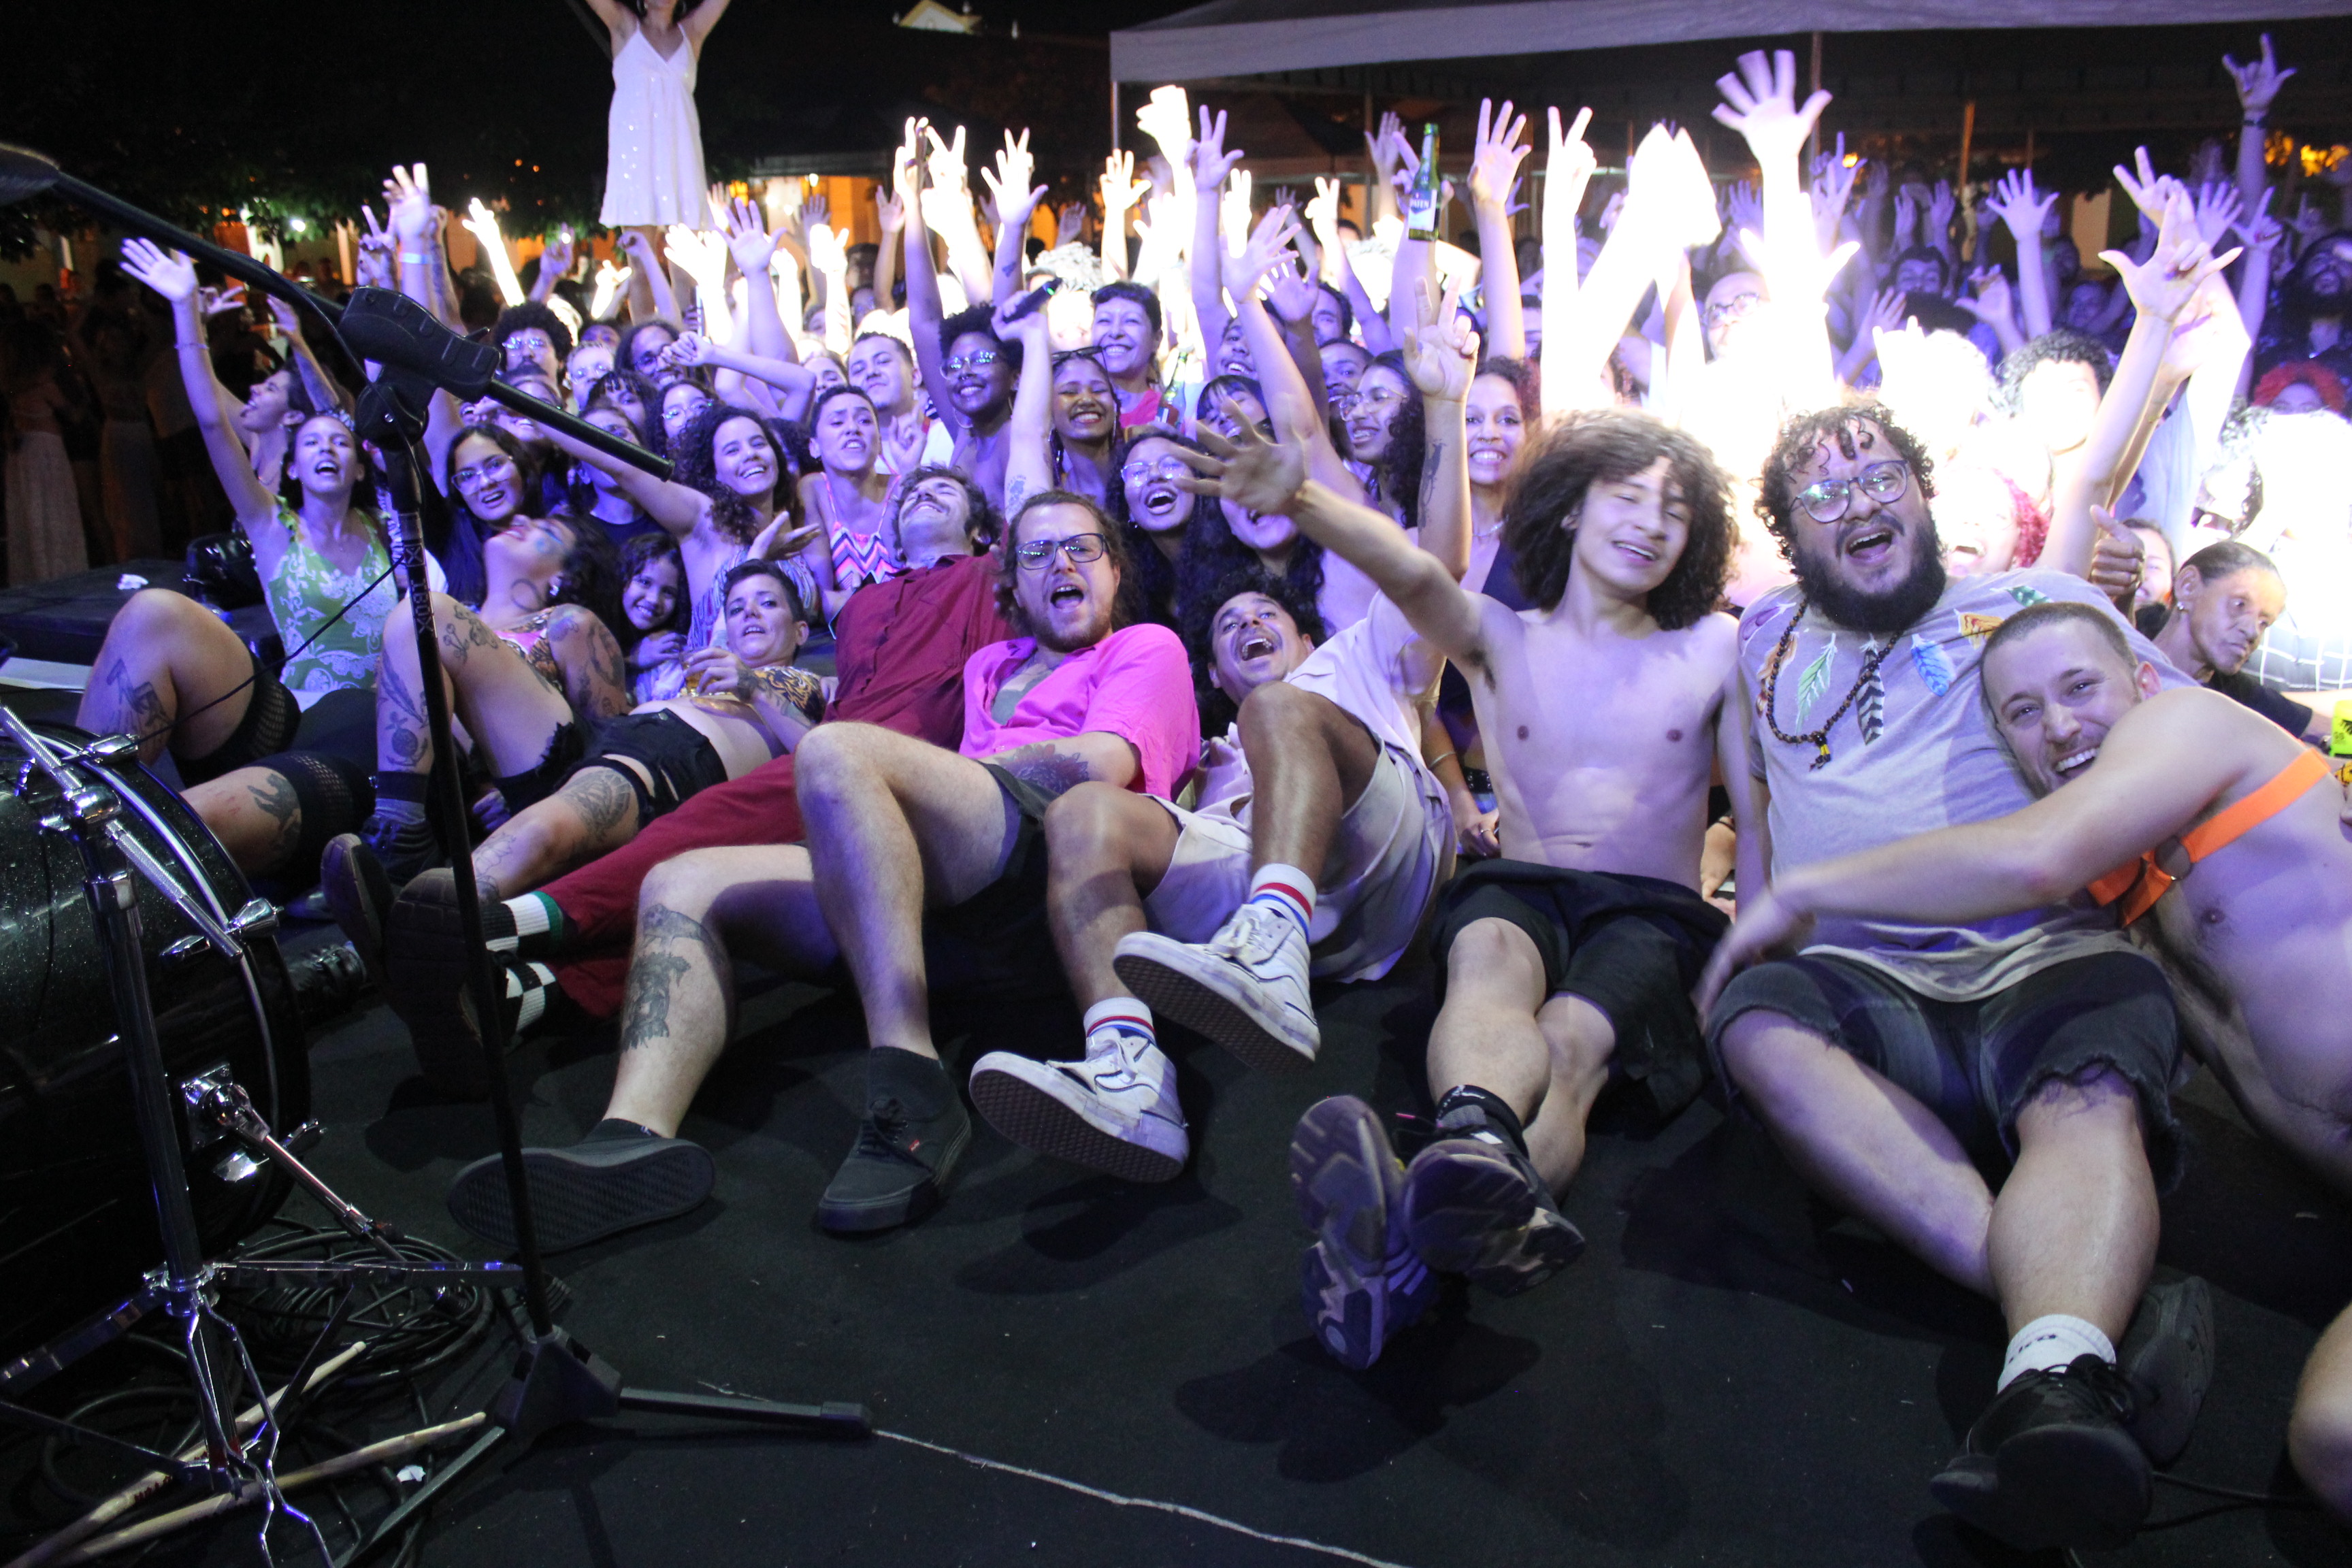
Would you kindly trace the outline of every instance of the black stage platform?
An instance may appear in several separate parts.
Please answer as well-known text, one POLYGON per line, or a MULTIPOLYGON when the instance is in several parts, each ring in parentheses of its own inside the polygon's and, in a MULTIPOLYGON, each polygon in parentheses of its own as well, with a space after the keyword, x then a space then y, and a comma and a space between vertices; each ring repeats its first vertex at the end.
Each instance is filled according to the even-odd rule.
MULTIPOLYGON (((423 1553, 431 1564, 1299 1564, 1337 1561, 1462 1568, 1496 1563, 1860 1565, 2028 1563, 1940 1517, 1924 1486, 1990 1392, 2003 1336, 1994 1312, 1804 1200, 1766 1151, 1704 1104, 1661 1131, 1609 1114, 1567 1207, 1593 1244, 1573 1270, 1515 1301, 1457 1292, 1363 1375, 1339 1369, 1311 1342, 1296 1298, 1301 1233, 1286 1195, 1282 1151, 1294 1117, 1321 1094, 1350 1090, 1399 1105, 1429 1018, 1424 969, 1327 997, 1325 1059, 1305 1078, 1254 1079, 1212 1047, 1179 1045, 1197 1151, 1193 1170, 1168 1187, 1131 1188, 1038 1160, 982 1130, 950 1205, 916 1228, 854 1243, 816 1232, 811 1207, 851 1138, 862 1086, 858 1015, 847 997, 795 985, 765 995, 685 1129, 718 1154, 717 1200, 694 1215, 556 1260, 580 1297, 566 1323, 644 1384, 869 1402, 886 1436, 852 1446, 698 1430, 648 1417, 602 1441, 561 1436, 443 1507, 423 1553)), ((2352 1295, 2352 1215, 2245 1131, 2206 1078, 2185 1095, 2196 1158, 2165 1213, 2164 1264, 2205 1274, 2219 1295, 2220 1373, 2181 1474, 2255 1491, 2289 1487, 2282 1433, 2298 1370, 2318 1330, 2352 1295)), ((322 1171, 362 1206, 440 1240, 463 1240, 439 1205, 447 1177, 492 1145, 485 1110, 435 1102, 415 1079, 397 1022, 373 1006, 315 1043, 322 1171)), ((2352 1564, 2352 1542, 2314 1514, 2242 1510, 2153 1531, 2095 1564, 2352 1564)), ((610 1032, 526 1047, 515 1062, 530 1139, 568 1142, 597 1119, 610 1079, 610 1032)), ((1058 1054, 1076 1044, 1074 1016, 990 1018, 950 1051, 961 1063, 996 1045, 1058 1054)), ((2210 1500, 2160 1486, 2159 1517, 2198 1514, 2210 1500)))

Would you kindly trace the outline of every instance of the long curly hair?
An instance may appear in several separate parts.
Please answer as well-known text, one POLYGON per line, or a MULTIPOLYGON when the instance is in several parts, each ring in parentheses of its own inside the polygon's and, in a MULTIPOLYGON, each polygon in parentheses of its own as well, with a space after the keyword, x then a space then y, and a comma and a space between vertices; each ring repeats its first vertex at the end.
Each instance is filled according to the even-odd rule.
POLYGON ((1408 529, 1419 523, 1419 494, 1425 458, 1426 416, 1424 397, 1405 367, 1401 352, 1392 349, 1375 357, 1367 368, 1381 367, 1393 372, 1407 391, 1390 426, 1388 442, 1378 461, 1379 491, 1382 499, 1394 500, 1408 529))
POLYGON ((738 494, 719 478, 715 459, 715 440, 721 426, 735 419, 749 420, 758 426, 776 451, 776 485, 774 496, 778 510, 789 510, 791 491, 785 445, 761 414, 739 405, 714 402, 681 429, 672 454, 675 480, 699 491, 710 500, 713 522, 728 537, 747 546, 775 514, 762 514, 749 499, 738 494))
POLYGON ((625 647, 630 629, 620 603, 625 578, 622 575, 620 552, 608 533, 594 519, 565 515, 558 518, 571 531, 573 540, 559 570, 558 584, 548 595, 549 605, 576 604, 594 614, 625 647))
MULTIPOLYGON (((290 430, 277 493, 280 504, 289 511, 299 511, 305 497, 291 457, 302 428, 315 419, 331 419, 352 430, 351 419, 333 410, 308 415, 290 430)), ((375 495, 383 478, 365 443, 353 437, 358 466, 352 490, 352 506, 372 517, 375 514, 375 495)), ((537 495, 535 468, 524 464, 525 496, 537 495)), ((501 430, 498 433, 507 447, 519 450, 519 443, 501 430)), ((485 430, 489 426, 469 426, 460 435, 485 430)))
POLYGON ((1824 441, 1832 441, 1849 460, 1856 454, 1855 426, 1866 423, 1876 426, 1908 467, 1925 501, 1934 499, 1933 461, 1921 442, 1897 422, 1890 410, 1881 403, 1858 401, 1851 404, 1837 404, 1786 420, 1763 467, 1755 510, 1774 536, 1785 562, 1794 567, 1798 485, 1794 474, 1824 441))
POLYGON ((625 610, 612 627, 625 651, 632 650, 645 638, 662 632, 687 632, 690 627, 691 596, 688 589, 682 555, 676 540, 665 532, 634 535, 620 548, 619 574, 623 591, 647 564, 667 560, 677 571, 679 585, 667 620, 639 632, 628 619, 625 610))
POLYGON ((1517 584, 1532 604, 1547 612, 1559 605, 1572 567, 1577 519, 1591 489, 1647 470, 1663 457, 1668 463, 1667 481, 1689 517, 1685 545, 1666 579, 1646 595, 1646 610, 1664 630, 1683 630, 1716 608, 1728 577, 1736 535, 1727 479, 1703 442, 1644 412, 1608 410, 1570 416, 1531 437, 1521 451, 1519 477, 1504 510, 1504 536, 1517 584))
POLYGON ((1192 665, 1203 735, 1222 734, 1238 714, 1237 703, 1211 682, 1213 661, 1213 634, 1216 616, 1227 602, 1242 593, 1257 592, 1276 601, 1289 614, 1301 634, 1319 645, 1328 636, 1314 595, 1286 577, 1277 577, 1255 562, 1232 569, 1190 605, 1179 629, 1192 665))
MULTIPOLYGON (((1175 610, 1179 626, 1202 599, 1213 594, 1221 582, 1236 570, 1263 566, 1256 552, 1233 534, 1221 503, 1215 497, 1200 497, 1185 527, 1185 538, 1175 566, 1175 610)), ((1311 602, 1318 599, 1324 581, 1324 550, 1320 544, 1301 533, 1296 538, 1283 573, 1283 580, 1311 602)))

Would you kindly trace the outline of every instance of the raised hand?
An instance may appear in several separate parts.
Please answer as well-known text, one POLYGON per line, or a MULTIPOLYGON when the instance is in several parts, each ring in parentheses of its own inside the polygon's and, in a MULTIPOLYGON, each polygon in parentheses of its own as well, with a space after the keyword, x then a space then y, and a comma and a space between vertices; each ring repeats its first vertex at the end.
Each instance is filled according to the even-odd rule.
POLYGON ((1722 200, 1725 229, 1734 237, 1744 231, 1761 233, 1762 227, 1762 210, 1759 194, 1752 182, 1743 180, 1732 183, 1724 187, 1722 200))
POLYGON ((888 193, 877 184, 875 193, 877 225, 886 242, 893 240, 904 231, 907 207, 903 199, 888 193))
POLYGON ((1519 144, 1528 126, 1525 115, 1514 116, 1514 104, 1506 99, 1498 111, 1493 109, 1492 100, 1482 99, 1478 125, 1468 178, 1468 191, 1472 205, 1498 209, 1507 206, 1521 164, 1533 148, 1519 144))
POLYGON ((961 195, 969 194, 968 171, 965 153, 967 129, 958 124, 951 142, 941 140, 936 129, 925 121, 921 128, 929 146, 927 161, 930 185, 961 195))
POLYGON ((2258 118, 2266 115, 2284 82, 2295 73, 2295 67, 2282 68, 2277 65, 2270 35, 2261 36, 2261 58, 2242 67, 2230 55, 2223 56, 2223 65, 2233 79, 2244 115, 2258 118))
POLYGON ((1825 249, 1833 244, 1862 165, 1847 166, 1844 161, 1843 133, 1837 137, 1837 152, 1818 158, 1810 193, 1818 242, 1825 249))
POLYGON ((911 210, 920 213, 918 200, 922 185, 923 164, 920 151, 926 122, 909 116, 906 121, 904 139, 894 153, 892 162, 892 186, 902 220, 906 212, 911 210))
POLYGON ((1005 146, 997 153, 995 169, 982 171, 982 180, 987 185, 999 224, 1024 225, 1047 193, 1047 186, 1030 186, 1034 174, 1034 161, 1028 148, 1029 131, 1023 129, 1017 140, 1010 131, 1005 133, 1005 146))
POLYGON ((614 312, 634 274, 634 268, 616 266, 611 259, 599 262, 595 277, 590 313, 592 320, 604 320, 614 312))
POLYGON ((1253 177, 1247 167, 1239 167, 1229 174, 1222 199, 1220 224, 1223 233, 1231 236, 1245 235, 1251 227, 1253 177))
POLYGON ((1303 214, 1311 233, 1318 246, 1327 250, 1339 244, 1339 183, 1336 178, 1316 176, 1316 195, 1307 204, 1303 214))
POLYGON ((1083 237, 1087 210, 1084 203, 1061 204, 1055 209, 1055 231, 1054 248, 1058 249, 1078 242, 1083 237))
POLYGON ((247 304, 245 286, 240 283, 231 283, 219 289, 201 288, 196 291, 200 312, 206 318, 245 310, 247 304))
POLYGON ((2306 190, 2296 212, 2288 224, 2304 245, 2309 245, 2330 230, 2327 216, 2317 206, 2311 194, 2306 190))
POLYGON ((2242 254, 2235 248, 2217 258, 2199 231, 2196 214, 2188 195, 2176 184, 2169 192, 2160 222, 2158 243, 2147 263, 2135 263, 2126 251, 2106 251, 2101 257, 2117 270, 2138 313, 2157 321, 2175 323, 2185 313, 2202 285, 2242 254))
POLYGON ((2090 515, 2099 530, 2086 580, 2119 604, 2127 604, 2137 592, 2144 573, 2147 544, 2140 533, 2118 522, 2109 509, 2094 504, 2090 515))
POLYGON ((2232 222, 2231 228, 2242 241, 2247 254, 2273 252, 2284 237, 2284 227, 2269 210, 2276 187, 2265 186, 2252 212, 2232 222))
POLYGON ((290 341, 299 342, 303 338, 303 331, 299 312, 291 302, 272 294, 265 296, 265 303, 280 333, 290 341))
POLYGON ((1922 237, 1923 243, 1937 245, 1948 238, 1957 204, 1952 183, 1947 180, 1939 180, 1935 186, 1928 204, 1927 215, 1928 227, 1922 237))
POLYGON ((1219 404, 1237 438, 1230 440, 1204 422, 1198 434, 1205 452, 1179 447, 1174 452, 1194 472, 1176 479, 1177 487, 1192 494, 1220 497, 1259 515, 1285 516, 1307 478, 1307 452, 1299 443, 1268 441, 1232 399, 1220 394, 1219 404))
POLYGON ((1393 111, 1383 111, 1376 132, 1366 135, 1368 154, 1373 164, 1377 183, 1383 188, 1394 186, 1397 174, 1396 147, 1403 139, 1402 122, 1393 111))
POLYGON ((1193 174, 1195 190, 1202 199, 1212 199, 1244 155, 1241 149, 1227 150, 1223 147, 1228 116, 1221 110, 1213 115, 1205 105, 1199 109, 1199 134, 1189 149, 1188 160, 1193 174))
POLYGON ((2006 275, 1998 267, 1985 267, 1970 273, 1967 281, 1978 290, 1973 296, 1962 294, 1956 302, 1986 325, 1997 327, 2002 321, 2014 322, 2013 295, 2006 275))
POLYGON ((1895 201, 1893 244, 1897 251, 1907 248, 1917 242, 1918 208, 1907 187, 1897 191, 1895 201))
POLYGON ((1293 213, 1288 207, 1274 207, 1262 216, 1240 249, 1225 257, 1224 280, 1227 290, 1237 302, 1256 293, 1260 280, 1283 258, 1299 230, 1293 213))
POLYGON ((1712 111, 1716 120, 1743 134, 1760 164, 1769 169, 1784 161, 1792 166, 1832 95, 1816 90, 1800 109, 1794 100, 1795 71, 1793 52, 1780 49, 1769 58, 1759 50, 1739 58, 1738 69, 1717 79, 1717 84, 1726 101, 1712 111))
POLYGON ((1480 342, 1459 310, 1459 285, 1448 285, 1441 297, 1431 276, 1422 277, 1412 295, 1412 325, 1397 343, 1408 374, 1424 397, 1458 402, 1467 395, 1480 342))
POLYGON ((383 189, 388 220, 396 238, 404 245, 421 245, 435 237, 438 225, 432 199, 426 166, 420 162, 405 168, 395 164, 383 189))
POLYGON ((1570 125, 1563 132, 1557 106, 1548 109, 1549 149, 1543 220, 1546 234, 1567 236, 1581 206, 1589 181, 1598 166, 1597 158, 1583 137, 1592 117, 1589 107, 1580 109, 1570 125))
POLYGON ((1907 294, 1902 290, 1889 288, 1875 294, 1863 315, 1856 330, 1867 341, 1874 341, 1877 333, 1901 331, 1906 318, 1907 294))
POLYGON ((1139 108, 1136 118, 1139 128, 1152 137, 1171 165, 1186 163, 1189 149, 1192 112, 1185 91, 1181 86, 1165 85, 1156 88, 1146 103, 1139 108))
POLYGON ((761 277, 771 263, 779 243, 778 237, 768 230, 761 207, 750 199, 730 200, 725 211, 725 247, 739 270, 747 278, 761 277))
POLYGON ((1307 275, 1302 262, 1294 256, 1286 256, 1279 258, 1266 277, 1266 299, 1271 310, 1283 321, 1295 323, 1307 320, 1311 315, 1318 290, 1307 275))
POLYGON ((2194 196, 2194 218, 2197 231, 2209 247, 2223 240, 2236 225, 2243 211, 2242 198, 2233 184, 2207 183, 2199 186, 2194 196))
POLYGON ((196 298, 198 285, 195 271, 188 256, 175 251, 168 254, 143 238, 131 237, 123 242, 121 252, 124 269, 133 278, 175 305, 196 298))
POLYGON ((666 233, 666 253, 668 259, 689 276, 700 289, 716 300, 721 300, 729 249, 727 237, 715 232, 696 231, 682 225, 672 225, 666 233))
POLYGON ((2030 258, 2039 258, 2042 222, 2056 200, 2056 193, 2038 195, 2031 170, 2011 170, 2002 175, 1987 205, 1987 210, 2004 223, 2016 241, 2021 256, 2030 258))
POLYGON ((560 227, 555 237, 545 245, 539 260, 542 275, 560 279, 569 275, 572 268, 574 258, 574 237, 568 226, 560 227))
POLYGON ((810 264, 814 270, 829 278, 845 278, 847 268, 845 236, 826 224, 819 224, 809 229, 808 243, 810 264))
POLYGON ((709 338, 697 331, 688 331, 680 334, 660 351, 659 357, 662 363, 669 367, 690 368, 716 363, 717 348, 709 338))
POLYGON ((1150 189, 1149 181, 1138 181, 1134 175, 1134 156, 1131 151, 1122 150, 1108 156, 1098 185, 1105 210, 1106 228, 1114 223, 1113 214, 1123 215, 1133 207, 1150 189))
POLYGON ((2144 218, 2152 220, 2160 216, 2164 204, 2164 193, 2167 186, 2179 186, 2179 182, 2154 172, 2146 146, 2136 148, 2135 160, 2137 174, 2119 165, 2113 166, 2113 174, 2144 218))

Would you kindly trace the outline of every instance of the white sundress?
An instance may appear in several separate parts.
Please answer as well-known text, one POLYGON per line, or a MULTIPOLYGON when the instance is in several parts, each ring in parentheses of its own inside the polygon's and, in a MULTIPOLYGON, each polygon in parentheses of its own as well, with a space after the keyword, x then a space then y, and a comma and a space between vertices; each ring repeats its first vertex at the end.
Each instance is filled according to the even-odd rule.
POLYGON ((608 123, 608 173, 601 220, 608 227, 681 224, 700 229, 709 225, 698 121, 694 97, 697 66, 692 41, 682 41, 675 57, 662 57, 641 27, 633 32, 613 59, 614 91, 608 123))

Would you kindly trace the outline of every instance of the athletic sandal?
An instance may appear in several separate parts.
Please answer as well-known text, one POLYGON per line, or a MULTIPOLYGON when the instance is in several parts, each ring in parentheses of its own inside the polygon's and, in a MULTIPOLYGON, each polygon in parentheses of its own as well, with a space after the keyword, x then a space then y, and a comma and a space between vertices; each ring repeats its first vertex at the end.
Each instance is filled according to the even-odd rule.
POLYGON ((883 1230, 918 1221, 940 1205, 945 1186, 971 1138, 972 1121, 950 1087, 944 1109, 928 1118, 914 1119, 900 1098, 884 1093, 870 1102, 853 1149, 822 1195, 816 1213, 817 1225, 830 1233, 855 1234, 883 1230))
POLYGON ((1180 1175, 1189 1157, 1189 1141, 1178 1099, 1173 1064, 1149 1038, 1125 1030, 1105 1028, 1095 1037, 1083 1060, 1042 1062, 1007 1051, 990 1052, 975 1065, 969 1085, 973 1104, 998 1132, 1024 1148, 1136 1183, 1163 1183, 1180 1175))
POLYGON ((1244 903, 1206 944, 1187 944, 1150 931, 1130 934, 1118 942, 1112 963, 1120 979, 1160 1016, 1171 1017, 1224 1047, 1256 1071, 1296 1072, 1312 1064, 1319 1049, 1319 1033, 1309 992, 1307 943, 1296 921, 1264 905, 1244 903))
POLYGON ((1339 1363, 1358 1371, 1372 1365, 1394 1334, 1418 1319, 1435 1294, 1437 1280, 1407 1241, 1402 1222, 1403 1172, 1377 1114, 1361 1100, 1344 1095, 1321 1100, 1301 1116, 1289 1145, 1290 1182, 1303 1220, 1318 1237, 1302 1258, 1301 1303, 1318 1341, 1339 1363))
POLYGON ((331 839, 323 851, 320 869, 321 891, 329 913, 359 953, 371 984, 381 993, 385 991, 384 950, 386 922, 396 893, 383 866, 357 835, 346 833, 331 839))
MULTIPOLYGON (((540 1249, 551 1253, 574 1248, 614 1234, 688 1213, 710 1196, 716 1171, 709 1152, 692 1142, 648 1135, 597 1140, 564 1148, 530 1148, 522 1151, 540 1249)), ((508 1252, 517 1247, 513 1215, 501 1158, 493 1154, 472 1163, 457 1175, 446 1198, 451 1216, 469 1233, 508 1252)))
POLYGON ((1423 1149, 1406 1171, 1403 1196, 1407 1233, 1412 1248, 1431 1269, 1465 1275, 1474 1283, 1502 1296, 1515 1295, 1534 1287, 1576 1260, 1587 1245, 1580 1230, 1563 1215, 1528 1157, 1505 1142, 1451 1136, 1423 1149))
POLYGON ((2132 1414, 2132 1392, 2120 1370, 2093 1355, 2083 1355, 2061 1372, 2030 1371, 2011 1383, 1970 1428, 1960 1454, 1929 1482, 1936 1500, 1966 1522, 2023 1552, 2040 1552, 2059 1547, 2113 1551, 2128 1543, 2150 1511, 2152 1485, 2149 1460, 2125 1426, 2132 1414))
POLYGON ((2118 1365, 2132 1394, 2134 1409, 2125 1425, 2155 1466, 2168 1466, 2185 1449, 2214 1372, 2215 1344, 2211 1294, 2207 1283, 2196 1276, 2149 1284, 2118 1349, 2118 1365))
MULTIPOLYGON (((446 868, 424 872, 408 882, 392 902, 384 936, 385 1000, 408 1028, 423 1075, 438 1092, 452 1098, 479 1100, 488 1095, 488 1069, 468 984, 470 954, 459 916, 454 874, 446 868)), ((485 901, 480 911, 486 942, 514 936, 513 916, 501 902, 485 901)))

